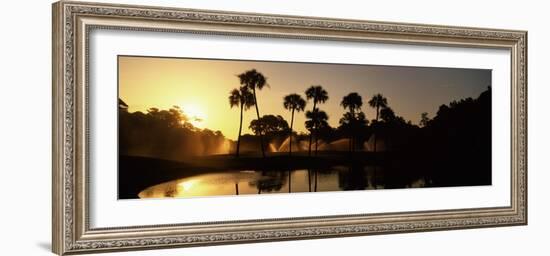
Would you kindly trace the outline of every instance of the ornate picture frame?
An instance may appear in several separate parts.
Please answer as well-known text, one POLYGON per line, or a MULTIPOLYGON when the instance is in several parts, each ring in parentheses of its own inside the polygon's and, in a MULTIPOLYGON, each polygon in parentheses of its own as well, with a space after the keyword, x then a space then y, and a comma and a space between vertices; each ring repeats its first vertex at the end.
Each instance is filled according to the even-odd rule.
POLYGON ((521 31, 366 21, 229 12, 62 1, 53 5, 53 238, 53 251, 59 255, 79 253, 240 243, 411 232, 521 225, 527 225, 527 31, 521 31), (90 31, 99 29, 134 31, 152 31, 162 33, 188 33, 270 38, 280 38, 434 46, 459 47, 509 50, 511 54, 510 79, 510 132, 511 155, 510 170, 510 205, 478 208, 419 211, 389 212, 362 214, 315 216, 210 222, 183 224, 178 223, 157 225, 96 228, 90 227, 91 203, 89 190, 90 184, 89 133, 90 125, 88 101, 90 96, 88 67, 90 60, 88 51, 90 31))

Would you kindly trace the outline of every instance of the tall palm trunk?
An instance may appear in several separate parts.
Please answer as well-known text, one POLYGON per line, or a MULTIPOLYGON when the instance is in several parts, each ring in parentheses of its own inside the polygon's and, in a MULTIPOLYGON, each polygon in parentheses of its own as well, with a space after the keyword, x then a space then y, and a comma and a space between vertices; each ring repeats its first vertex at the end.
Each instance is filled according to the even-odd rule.
MULTIPOLYGON (((312 137, 312 132, 315 128, 315 123, 314 121, 314 126, 312 127, 312 131, 310 131, 309 141, 308 156, 311 156, 311 149, 312 139, 313 135, 312 137)), ((314 112, 316 107, 316 103, 317 103, 315 99, 314 100, 313 109, 312 111, 314 112)))
POLYGON ((293 123, 294 113, 295 109, 293 107, 292 111, 291 120, 290 132, 289 141, 289 156, 291 156, 292 150, 292 137, 293 127, 293 123))
POLYGON ((265 158, 265 151, 264 147, 262 130, 263 126, 261 122, 259 111, 256 94, 255 88, 253 88, 254 103, 257 115, 257 118, 261 128, 259 129, 260 141, 262 156, 263 157, 265 158))
POLYGON ((353 144, 354 132, 355 120, 355 116, 354 109, 352 108, 350 108, 350 112, 352 116, 350 122, 351 120, 350 126, 350 130, 349 147, 349 151, 350 155, 352 154, 353 150, 353 144))
POLYGON ((378 121, 379 117, 379 105, 377 105, 376 110, 376 121, 378 121))
MULTIPOLYGON (((377 145, 378 129, 378 125, 375 128, 374 146, 373 149, 376 154, 377 151, 377 145)), ((374 169, 372 181, 374 189, 376 189, 376 181, 377 167, 375 164, 374 169)), ((376 113, 376 120, 378 124, 379 115, 379 110, 380 106, 378 105, 377 104, 376 113)))
MULTIPOLYGON (((378 130, 377 132, 378 129, 374 129, 376 130, 375 132, 374 143, 374 147, 373 148, 375 153, 377 150, 377 141, 378 133, 377 135, 378 130)), ((377 105, 376 112, 376 122, 378 123, 379 113, 379 107, 381 106, 377 105)), ((377 125, 376 127, 378 127, 378 124, 377 125)))
POLYGON ((316 168, 315 173, 314 188, 314 192, 317 192, 318 184, 318 171, 316 168))
POLYGON ((244 105, 245 104, 241 103, 240 110, 240 123, 238 137, 237 145, 236 150, 236 157, 239 157, 240 147, 241 134, 242 130, 243 114, 243 109, 244 105))
POLYGON ((291 170, 289 170, 289 174, 288 181, 289 182, 288 187, 288 193, 291 193, 291 170))
POLYGON ((315 133, 315 156, 317 156, 318 150, 318 135, 319 137, 318 132, 316 128, 315 133))
POLYGON ((311 171, 312 170, 308 169, 308 191, 311 192, 311 171))

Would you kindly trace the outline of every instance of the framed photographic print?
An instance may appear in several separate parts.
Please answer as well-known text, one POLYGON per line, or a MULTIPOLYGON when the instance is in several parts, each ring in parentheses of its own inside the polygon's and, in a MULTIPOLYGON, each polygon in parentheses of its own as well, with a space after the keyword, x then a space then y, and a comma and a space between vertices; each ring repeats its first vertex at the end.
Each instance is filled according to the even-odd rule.
POLYGON ((53 4, 53 251, 59 254, 189 246, 488 227, 527 224, 527 32, 507 30, 319 18, 61 1, 53 4))

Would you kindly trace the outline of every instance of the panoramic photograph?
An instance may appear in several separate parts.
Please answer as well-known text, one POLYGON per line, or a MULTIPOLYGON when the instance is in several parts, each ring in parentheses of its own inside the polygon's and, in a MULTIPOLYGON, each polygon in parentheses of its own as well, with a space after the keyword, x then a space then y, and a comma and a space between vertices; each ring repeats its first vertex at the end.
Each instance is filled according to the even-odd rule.
POLYGON ((118 199, 176 198, 250 195, 393 189, 419 189, 423 188, 491 185, 491 70, 450 68, 235 60, 134 56, 118 56, 118 199))

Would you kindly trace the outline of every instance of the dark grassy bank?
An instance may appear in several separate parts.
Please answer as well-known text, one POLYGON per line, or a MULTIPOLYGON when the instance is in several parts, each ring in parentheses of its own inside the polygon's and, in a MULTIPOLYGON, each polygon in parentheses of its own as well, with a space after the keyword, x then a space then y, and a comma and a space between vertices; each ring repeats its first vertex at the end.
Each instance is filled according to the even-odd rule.
POLYGON ((356 165, 371 165, 387 157, 380 154, 376 154, 371 152, 357 152, 351 155, 347 152, 323 152, 316 156, 308 156, 306 152, 303 153, 299 152, 289 156, 288 153, 271 153, 265 158, 255 154, 241 155, 238 159, 233 155, 216 155, 196 158, 182 162, 143 157, 131 156, 119 156, 119 199, 136 198, 138 193, 149 186, 172 180, 215 171, 238 170, 286 171, 300 169, 322 169, 331 166, 342 165, 346 165, 352 162, 356 165))

